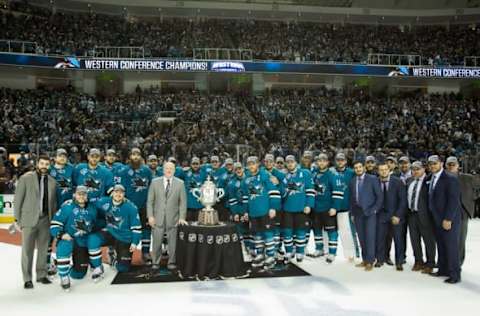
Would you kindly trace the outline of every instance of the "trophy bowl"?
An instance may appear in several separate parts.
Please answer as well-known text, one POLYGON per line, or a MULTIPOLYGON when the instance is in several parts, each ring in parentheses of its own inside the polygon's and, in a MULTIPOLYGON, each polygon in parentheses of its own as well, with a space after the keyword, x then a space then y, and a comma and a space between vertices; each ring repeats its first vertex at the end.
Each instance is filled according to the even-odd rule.
POLYGON ((223 188, 217 188, 214 182, 210 181, 210 175, 200 188, 194 188, 192 191, 193 196, 195 196, 204 207, 199 213, 198 220, 198 224, 201 225, 210 226, 219 225, 219 218, 218 213, 213 207, 225 194, 223 188))

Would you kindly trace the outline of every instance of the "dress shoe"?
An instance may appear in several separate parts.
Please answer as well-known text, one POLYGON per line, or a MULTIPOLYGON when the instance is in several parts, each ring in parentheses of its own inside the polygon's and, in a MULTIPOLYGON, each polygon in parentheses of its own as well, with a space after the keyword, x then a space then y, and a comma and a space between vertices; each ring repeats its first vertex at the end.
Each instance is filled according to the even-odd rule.
POLYGON ((423 274, 432 274, 433 272, 433 268, 429 267, 424 267, 422 271, 420 272, 423 274))
POLYGON ((415 263, 412 269, 412 271, 420 271, 424 269, 424 267, 423 263, 415 263))
POLYGON ((435 277, 447 277, 449 276, 445 274, 437 271, 438 272, 434 272, 428 274, 435 277))
POLYGON ((443 282, 450 284, 455 284, 460 282, 460 279, 457 279, 449 278, 447 279, 443 282))
POLYGON ((387 258, 385 262, 387 265, 393 266, 394 264, 390 258, 387 258))
POLYGON ((28 281, 24 283, 24 289, 33 289, 34 287, 32 281, 28 281))
POLYGON ((377 268, 378 268, 382 267, 384 263, 380 262, 377 261, 374 266, 377 268))
POLYGON ((363 268, 367 265, 366 264, 365 262, 362 262, 357 264, 356 263, 355 267, 363 268))
POLYGON ((396 266, 396 270, 399 271, 403 271, 403 266, 401 264, 397 264, 396 266))
POLYGON ((39 279, 38 278, 37 283, 41 283, 47 285, 45 284, 49 284, 53 283, 46 277, 44 277, 39 279))
POLYGON ((365 265, 365 271, 372 271, 373 269, 373 265, 374 264, 368 263, 366 264, 365 265))

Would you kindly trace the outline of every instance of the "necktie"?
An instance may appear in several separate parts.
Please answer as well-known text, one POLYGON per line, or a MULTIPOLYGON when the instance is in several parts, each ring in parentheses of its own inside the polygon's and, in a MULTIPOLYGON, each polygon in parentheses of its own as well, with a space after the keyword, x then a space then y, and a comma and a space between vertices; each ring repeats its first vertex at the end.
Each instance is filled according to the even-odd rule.
POLYGON ((170 179, 167 179, 167 185, 165 191, 167 197, 170 189, 170 179))
POLYGON ((382 182, 383 186, 383 200, 384 198, 383 202, 385 206, 386 205, 387 197, 387 181, 383 181, 385 182, 382 182))
POLYGON ((357 205, 359 205, 359 197, 360 193, 363 180, 363 177, 359 177, 361 178, 358 178, 357 182, 357 186, 356 199, 357 205))
POLYGON ((429 188, 429 193, 431 194, 433 192, 435 180, 436 176, 432 176, 432 177, 429 188))
POLYGON ((419 183, 419 179, 418 178, 415 182, 411 196, 410 205, 410 209, 413 211, 418 211, 416 205, 415 205, 417 193, 418 183, 419 183))
POLYGON ((43 174, 40 178, 40 186, 39 184, 40 198, 39 202, 40 204, 40 210, 43 215, 44 210, 43 205, 44 207, 44 178, 43 174))

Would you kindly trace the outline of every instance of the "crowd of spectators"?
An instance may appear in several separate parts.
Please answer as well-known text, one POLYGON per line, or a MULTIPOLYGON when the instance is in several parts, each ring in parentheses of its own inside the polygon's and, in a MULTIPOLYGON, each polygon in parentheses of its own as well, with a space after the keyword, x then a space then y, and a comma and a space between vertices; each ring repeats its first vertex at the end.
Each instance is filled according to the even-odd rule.
POLYGON ((464 56, 480 56, 479 29, 468 25, 444 25, 412 26, 335 24, 287 21, 265 21, 241 19, 173 18, 166 17, 159 19, 104 15, 92 13, 76 13, 54 12, 13 2, 10 10, 0 10, 0 39, 31 41, 37 43, 36 53, 45 54, 78 55, 76 56, 92 55, 96 46, 144 46, 146 57, 174 57, 193 58, 193 48, 224 48, 252 50, 254 60, 276 60, 363 63, 367 63, 368 53, 402 54, 421 55, 423 64, 439 64, 464 65, 464 56))
POLYGON ((103 150, 114 147, 124 160, 130 148, 139 147, 147 154, 154 153, 161 157, 175 156, 182 163, 187 163, 192 156, 206 157, 214 153, 219 154, 228 153, 234 157, 239 153, 241 160, 250 154, 262 155, 269 152, 281 157, 291 154, 299 157, 304 150, 326 150, 331 153, 341 150, 345 151, 350 159, 364 157, 368 154, 404 153, 415 159, 421 159, 434 152, 446 156, 455 155, 459 157, 474 156, 480 154, 480 124, 479 101, 464 98, 460 95, 419 95, 383 97, 371 97, 361 93, 349 94, 341 91, 324 89, 306 90, 301 89, 270 91, 261 96, 254 96, 228 93, 219 95, 201 93, 197 91, 163 92, 154 88, 109 98, 94 97, 70 91, 30 90, 14 90, 2 88, 0 92, 0 106, 3 111, 3 120, 0 126, 0 146, 10 153, 25 153, 24 167, 28 168, 33 155, 40 152, 52 152, 59 147, 66 148, 70 152, 72 162, 83 160, 89 148, 98 147, 103 150), (166 111, 175 121, 158 120, 159 115, 166 111))

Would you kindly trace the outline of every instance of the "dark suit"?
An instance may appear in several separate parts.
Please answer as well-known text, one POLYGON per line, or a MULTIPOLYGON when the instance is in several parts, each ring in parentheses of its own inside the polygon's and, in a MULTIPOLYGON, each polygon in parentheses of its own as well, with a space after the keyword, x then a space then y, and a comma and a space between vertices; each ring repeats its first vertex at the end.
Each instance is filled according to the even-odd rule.
MULTIPOLYGON (((424 262, 423 257, 422 242, 422 238, 425 244, 426 260, 426 266, 434 269, 436 256, 436 246, 433 221, 432 216, 428 209, 428 192, 427 177, 426 175, 422 183, 418 198, 417 210, 409 207, 407 218, 409 231, 410 231, 410 239, 414 254, 415 259, 415 263, 423 264, 424 262)), ((407 182, 407 193, 409 187, 414 184, 416 179, 410 178, 407 182)), ((407 202, 407 207, 409 206, 407 202)))
POLYGON ((432 176, 429 182, 429 209, 434 219, 435 233, 438 251, 438 260, 439 274, 447 276, 454 280, 460 280, 460 268, 459 251, 460 235, 461 219, 460 186, 458 178, 444 170, 440 175, 433 189, 431 189, 432 176), (450 230, 443 229, 442 224, 443 220, 448 220, 452 222, 452 226, 450 230))
POLYGON ((390 175, 386 191, 383 188, 383 182, 380 182, 381 184, 383 195, 383 202, 377 216, 376 256, 378 263, 384 263, 386 259, 385 256, 385 249, 387 238, 387 233, 390 228, 393 232, 393 237, 395 244, 395 254, 396 264, 398 265, 403 263, 405 254, 405 245, 404 238, 406 207, 407 202, 405 186, 399 178, 390 175), (394 216, 400 218, 400 223, 397 225, 393 225, 390 219, 394 216))
POLYGON ((472 175, 463 173, 458 173, 458 179, 460 184, 460 188, 462 211, 462 217, 460 239, 459 254, 460 252, 460 262, 462 266, 465 259, 465 246, 468 229, 468 223, 469 219, 474 217, 475 208, 476 190, 480 187, 480 183, 479 178, 472 175))
POLYGON ((377 214, 383 202, 383 194, 381 190, 379 180, 374 176, 368 174, 364 174, 362 184, 358 186, 359 187, 358 198, 357 202, 357 184, 358 178, 356 175, 350 183, 350 211, 354 218, 354 222, 361 245, 363 262, 373 264, 375 259, 376 224, 377 214))

